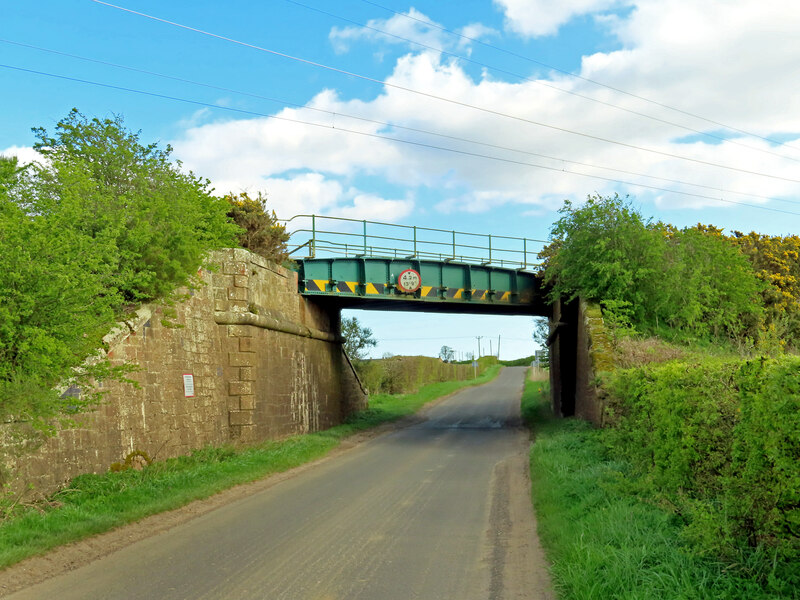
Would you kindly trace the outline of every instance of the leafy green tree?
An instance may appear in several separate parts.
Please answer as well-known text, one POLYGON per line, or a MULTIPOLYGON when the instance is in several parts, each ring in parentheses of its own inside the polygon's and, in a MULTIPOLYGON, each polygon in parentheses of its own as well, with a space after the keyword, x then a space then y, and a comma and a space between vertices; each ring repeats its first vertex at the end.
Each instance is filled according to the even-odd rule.
POLYGON ((549 319, 545 317, 537 317, 533 318, 534 328, 532 335, 533 341, 537 343, 540 347, 545 348, 547 347, 547 343, 550 333, 549 319))
POLYGON ((689 339, 728 338, 750 346, 759 332, 762 314, 758 292, 761 288, 755 273, 737 247, 721 236, 700 228, 688 228, 680 231, 669 225, 644 219, 628 200, 615 197, 590 196, 583 206, 575 206, 567 200, 560 212, 562 216, 551 229, 552 242, 542 253, 545 263, 544 280, 550 287, 551 298, 563 297, 570 299, 579 296, 602 303, 609 318, 623 316, 628 324, 643 333, 660 332, 665 325, 674 337, 689 339))
POLYGON ((378 341, 374 339, 372 330, 370 328, 361 326, 356 317, 342 319, 341 331, 344 339, 344 350, 351 359, 362 360, 366 357, 366 352, 367 348, 376 346, 378 341))
POLYGON ((289 238, 284 225, 279 223, 274 211, 266 211, 266 199, 260 192, 256 198, 251 198, 246 192, 242 192, 237 195, 230 193, 223 197, 229 204, 227 215, 241 230, 237 237, 240 246, 267 258, 279 264, 283 263, 288 257, 288 250, 286 244, 289 238))
POLYGON ((110 286, 116 288, 127 302, 148 301, 168 294, 176 287, 187 283, 208 250, 232 245, 239 230, 226 216, 228 204, 210 193, 207 181, 181 171, 180 164, 170 161, 171 148, 159 149, 156 144, 142 145, 138 134, 126 130, 122 119, 88 119, 75 109, 58 123, 51 137, 44 128, 33 129, 39 139, 35 147, 47 161, 32 170, 22 204, 30 214, 42 215, 57 222, 77 234, 85 235, 114 250, 103 259, 114 267, 110 286))
POLYGON ((8 198, 8 190, 16 184, 24 168, 19 165, 16 157, 8 157, 0 155, 0 198, 8 198))
POLYGON ((745 256, 729 240, 717 235, 710 235, 699 228, 687 228, 675 234, 669 244, 673 270, 679 278, 680 285, 670 292, 669 314, 663 316, 673 327, 687 331, 700 338, 715 337, 756 338, 763 316, 763 308, 759 293, 763 287, 745 256))
MULTIPOLYGON (((36 147, 45 160, 22 169, 14 159, 0 158, 0 419, 23 445, 38 438, 37 432, 52 433, 57 421, 69 421, 99 400, 94 381, 124 377, 126 366, 112 368, 108 362, 92 356, 102 347, 102 339, 129 305, 166 296, 179 286, 190 282, 207 251, 234 243, 239 228, 227 218, 228 203, 209 194, 207 182, 185 173, 169 159, 170 149, 160 150, 155 144, 143 145, 137 135, 126 130, 121 119, 88 119, 75 110, 57 124, 52 138, 44 129, 34 129, 39 139, 36 147), (79 389, 84 393, 63 397, 65 388, 79 389)), ((10 451, 5 440, 0 452, 10 451)))
POLYGON ((589 196, 585 205, 577 206, 566 200, 560 212, 562 216, 551 228, 552 245, 545 251, 545 281, 551 288, 551 298, 563 297, 571 299, 579 295, 595 300, 625 301, 630 303, 639 321, 645 321, 648 317, 646 307, 657 294, 666 246, 658 243, 659 233, 627 200, 616 195, 608 198, 595 195, 589 196))
MULTIPOLYGON (((0 195, 0 422, 17 426, 4 430, 23 446, 37 440, 40 433, 52 432, 55 418, 68 419, 97 402, 100 396, 91 393, 75 398, 62 398, 59 391, 67 387, 90 388, 92 380, 122 377, 125 368, 113 368, 105 361, 83 362, 101 346, 101 339, 114 321, 116 304, 120 301, 116 291, 106 286, 111 274, 110 266, 103 261, 104 250, 90 237, 76 233, 40 215, 29 215, 7 196, 17 190, 8 185, 0 195)), ((10 446, 4 446, 3 453, 11 450, 10 446)))

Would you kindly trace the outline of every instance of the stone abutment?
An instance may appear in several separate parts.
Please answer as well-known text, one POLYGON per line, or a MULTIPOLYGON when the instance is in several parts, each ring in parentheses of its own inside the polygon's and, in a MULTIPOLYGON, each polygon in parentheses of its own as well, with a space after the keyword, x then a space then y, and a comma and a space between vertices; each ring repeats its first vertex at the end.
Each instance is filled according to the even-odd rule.
POLYGON ((339 310, 323 307, 297 294, 297 274, 240 248, 217 251, 210 257, 211 270, 203 269, 197 274, 202 284, 187 292, 188 297, 171 308, 167 319, 161 306, 144 306, 127 323, 108 336, 108 354, 114 364, 135 363, 140 369, 129 377, 138 385, 123 383, 99 384, 106 393, 102 406, 83 416, 81 427, 62 430, 33 453, 20 457, 14 465, 20 484, 33 484, 40 493, 50 492, 81 473, 104 472, 137 449, 159 459, 183 455, 209 444, 250 443, 320 430, 339 423, 347 414, 367 406, 367 397, 341 346, 339 310))

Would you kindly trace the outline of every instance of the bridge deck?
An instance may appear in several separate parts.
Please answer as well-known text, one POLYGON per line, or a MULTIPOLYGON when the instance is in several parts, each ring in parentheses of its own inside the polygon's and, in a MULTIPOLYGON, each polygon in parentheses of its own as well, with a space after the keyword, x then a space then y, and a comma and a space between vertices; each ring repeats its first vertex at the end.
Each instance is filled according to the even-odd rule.
POLYGON ((307 258, 300 261, 299 292, 307 296, 315 296, 343 307, 383 310, 397 310, 437 312, 546 315, 549 311, 541 294, 541 280, 531 271, 445 261, 369 257, 347 258, 307 258))
POLYGON ((540 280, 532 270, 536 268, 536 246, 542 240, 442 230, 422 227, 312 215, 297 215, 285 223, 297 225, 291 236, 298 245, 290 254, 306 248, 310 255, 300 260, 299 292, 342 307, 354 307, 366 309, 506 314, 549 315, 549 309, 544 301, 540 280))

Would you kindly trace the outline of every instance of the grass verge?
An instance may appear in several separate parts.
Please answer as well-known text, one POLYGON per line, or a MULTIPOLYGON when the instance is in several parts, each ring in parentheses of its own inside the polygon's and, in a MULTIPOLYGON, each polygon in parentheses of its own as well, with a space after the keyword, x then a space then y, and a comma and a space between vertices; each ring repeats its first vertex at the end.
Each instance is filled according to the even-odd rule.
POLYGON ((250 482, 274 473, 282 472, 321 457, 339 445, 342 440, 353 434, 414 413, 427 403, 464 387, 486 383, 498 374, 501 366, 495 364, 474 380, 436 383, 424 386, 415 394, 379 395, 370 398, 370 408, 354 415, 346 423, 324 431, 264 443, 241 449, 230 447, 208 447, 194 452, 190 455, 154 463, 144 469, 83 475, 74 479, 69 486, 53 495, 47 503, 18 508, 0 524, 0 569, 58 546, 94 535, 157 513, 177 508, 239 484, 250 482))
POLYGON ((654 505, 656 499, 647 497, 625 481, 631 476, 628 464, 608 459, 602 432, 577 419, 555 419, 550 412, 548 383, 527 381, 522 402, 523 416, 533 431, 534 439, 531 449, 532 496, 537 515, 539 536, 551 563, 554 583, 562 600, 619 599, 642 600, 693 599, 759 600, 800 597, 796 595, 776 595, 766 591, 758 582, 746 577, 746 564, 734 569, 712 560, 693 555, 681 537, 681 525, 677 518, 654 505))

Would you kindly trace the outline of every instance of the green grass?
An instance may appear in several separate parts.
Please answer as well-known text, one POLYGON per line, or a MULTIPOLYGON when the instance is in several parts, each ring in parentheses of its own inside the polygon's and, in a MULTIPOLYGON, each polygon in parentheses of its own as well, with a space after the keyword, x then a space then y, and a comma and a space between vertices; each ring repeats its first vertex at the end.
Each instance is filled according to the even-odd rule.
POLYGON ((654 505, 655 500, 630 483, 630 469, 626 463, 608 459, 602 431, 576 419, 555 419, 550 415, 548 383, 528 381, 523 396, 523 415, 533 431, 534 439, 531 450, 532 496, 537 515, 539 535, 551 563, 554 582, 561 600, 620 599, 640 600, 693 599, 759 600, 800 597, 800 591, 768 592, 765 585, 747 577, 748 565, 726 565, 694 555, 681 539, 681 524, 676 517, 654 505))
POLYGON ((67 488, 55 494, 45 503, 32 507, 17 508, 0 526, 0 569, 31 556, 43 553, 57 546, 85 538, 166 510, 174 509, 234 486, 287 470, 321 457, 339 445, 343 439, 355 433, 414 413, 427 403, 464 387, 486 383, 498 374, 500 366, 495 364, 474 380, 437 383, 422 387, 417 394, 381 395, 370 398, 370 408, 354 415, 346 423, 324 431, 266 443, 242 449, 230 447, 208 447, 194 452, 190 455, 154 463, 140 471, 134 470, 83 475, 74 479, 67 488))

